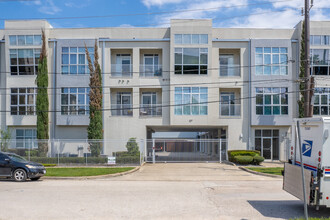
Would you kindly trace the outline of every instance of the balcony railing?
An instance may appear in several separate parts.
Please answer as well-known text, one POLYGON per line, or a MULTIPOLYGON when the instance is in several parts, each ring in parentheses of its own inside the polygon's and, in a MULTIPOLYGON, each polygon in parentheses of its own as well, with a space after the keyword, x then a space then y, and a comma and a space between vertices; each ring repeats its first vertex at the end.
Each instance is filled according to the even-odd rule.
POLYGON ((114 104, 116 105, 111 105, 111 112, 112 116, 132 116, 133 114, 132 104, 114 104))
POLYGON ((140 77, 158 77, 162 76, 162 66, 160 65, 140 65, 140 77))
POLYGON ((140 116, 153 117, 157 117, 162 116, 162 106, 160 105, 143 104, 142 104, 140 106, 140 116))
POLYGON ((236 65, 220 65, 220 77, 235 77, 240 76, 240 65, 234 64, 236 65))
POLYGON ((132 77, 132 65, 130 64, 112 64, 111 67, 111 77, 132 77))
POLYGON ((241 104, 220 104, 220 116, 240 116, 241 114, 241 104))

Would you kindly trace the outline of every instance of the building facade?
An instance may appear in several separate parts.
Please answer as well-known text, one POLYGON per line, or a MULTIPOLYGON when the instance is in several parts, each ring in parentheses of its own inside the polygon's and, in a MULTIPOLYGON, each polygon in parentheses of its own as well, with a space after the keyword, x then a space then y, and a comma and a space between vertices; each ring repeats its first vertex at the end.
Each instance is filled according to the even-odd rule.
MULTIPOLYGON (((132 137, 140 139, 152 139, 154 132, 197 132, 202 139, 227 139, 228 150, 241 149, 259 149, 267 160, 286 160, 292 119, 298 115, 297 101, 299 96, 299 85, 298 81, 301 23, 291 29, 212 28, 212 20, 200 19, 198 20, 172 20, 169 28, 74 28, 68 29, 54 28, 45 20, 5 21, 5 28, 0 31, 0 43, 1 129, 10 129, 13 139, 28 140, 36 138, 36 123, 35 106, 37 90, 35 81, 41 46, 41 29, 45 30, 47 41, 50 110, 49 114, 50 139, 86 139, 89 120, 89 75, 85 50, 85 45, 93 56, 95 39, 98 43, 103 82, 103 112, 104 140, 119 139, 126 140, 132 137)), ((330 93, 328 79, 329 72, 330 22, 311 22, 311 42, 312 74, 316 76, 316 83, 314 113, 315 117, 329 115, 330 93)), ((24 147, 24 140, 20 145, 14 147, 24 147)))

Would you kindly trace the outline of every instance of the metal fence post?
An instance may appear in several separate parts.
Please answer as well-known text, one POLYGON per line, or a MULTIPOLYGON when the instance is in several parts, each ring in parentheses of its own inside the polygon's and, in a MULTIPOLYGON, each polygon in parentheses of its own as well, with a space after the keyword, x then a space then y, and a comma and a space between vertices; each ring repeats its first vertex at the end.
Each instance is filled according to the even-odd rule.
POLYGON ((222 142, 220 138, 219 140, 219 153, 220 157, 219 158, 221 164, 222 162, 222 142))
POLYGON ((59 147, 60 143, 59 145, 59 140, 57 140, 57 145, 56 143, 57 147, 57 152, 58 162, 58 166, 60 162, 59 156, 60 157, 59 151, 59 147))
POLYGON ((153 164, 155 164, 155 139, 152 139, 153 143, 152 141, 152 145, 153 159, 153 164))

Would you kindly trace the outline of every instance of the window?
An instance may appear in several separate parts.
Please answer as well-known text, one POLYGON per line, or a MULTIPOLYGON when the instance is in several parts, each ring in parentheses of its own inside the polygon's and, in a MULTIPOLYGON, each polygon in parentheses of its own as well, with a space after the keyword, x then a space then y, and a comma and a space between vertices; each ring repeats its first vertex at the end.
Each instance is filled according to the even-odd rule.
POLYGON ((175 74, 207 74, 208 53, 208 49, 206 48, 175 48, 175 74))
POLYGON ((140 72, 140 76, 142 77, 146 77, 161 76, 162 74, 161 66, 159 64, 159 58, 158 54, 144 54, 144 58, 143 61, 144 63, 142 71, 140 72))
POLYGON ((61 91, 61 114, 64 115, 88 115, 89 113, 89 93, 90 89, 88 88, 62 88, 61 91))
POLYGON ((10 54, 10 63, 11 75, 33 75, 37 74, 38 70, 38 64, 40 56, 40 49, 11 49, 9 50, 10 54))
POLYGON ((312 49, 311 52, 311 74, 314 75, 329 75, 329 67, 330 63, 329 59, 330 55, 330 50, 326 49, 312 49))
POLYGON ((255 66, 256 64, 255 71, 256 75, 287 75, 288 73, 288 49, 285 47, 259 47, 255 48, 255 66))
POLYGON ((207 115, 208 113, 208 88, 206 87, 175 87, 175 107, 174 111, 175 115, 207 115))
POLYGON ((310 44, 313 45, 328 45, 330 44, 329 39, 330 41, 330 36, 328 35, 311 35, 310 38, 310 44))
POLYGON ((9 38, 9 45, 12 46, 24 46, 37 45, 41 45, 42 41, 41 39, 41 35, 10 35, 9 38))
POLYGON ((174 43, 177 44, 208 44, 208 35, 206 34, 175 34, 174 37, 174 43))
POLYGON ((316 115, 329 115, 330 96, 330 89, 328 88, 315 88, 314 95, 315 100, 314 98, 313 114, 316 115))
POLYGON ((36 129, 16 129, 16 147, 19 148, 29 148, 29 149, 33 148, 37 148, 38 146, 38 145, 34 143, 36 139, 37 134, 36 129))
POLYGON ((114 77, 123 77, 121 76, 128 77, 132 77, 132 70, 131 59, 131 55, 129 54, 117 54, 116 57, 116 64, 112 65, 112 71, 111 75, 114 77))
POLYGON ((143 116, 157 116, 161 115, 162 111, 161 106, 158 106, 157 103, 157 93, 155 92, 143 92, 142 95, 142 103, 140 109, 140 115, 143 116))
POLYGON ((220 115, 223 116, 239 116, 240 114, 240 106, 239 101, 236 97, 235 99, 235 93, 233 92, 221 92, 220 95, 220 115))
POLYGON ((116 97, 116 103, 112 108, 112 115, 115 116, 131 116, 133 115, 132 102, 132 93, 130 92, 117 92, 116 97))
MULTIPOLYGON (((89 74, 88 63, 87 58, 84 47, 62 47, 62 54, 61 65, 62 63, 61 70, 62 74, 72 74, 74 75, 79 74, 89 74)), ((88 51, 89 51, 92 62, 94 62, 94 48, 90 47, 87 47, 88 51)))
POLYGON ((35 114, 36 106, 35 107, 36 99, 36 95, 37 91, 36 88, 11 88, 11 115, 33 115, 35 114))
POLYGON ((232 54, 224 55, 226 54, 220 54, 219 58, 220 68, 220 76, 239 76, 240 74, 240 72, 239 65, 235 64, 234 57, 234 55, 232 54))
POLYGON ((288 93, 287 95, 288 89, 286 88, 256 88, 256 114, 259 115, 288 115, 288 93))

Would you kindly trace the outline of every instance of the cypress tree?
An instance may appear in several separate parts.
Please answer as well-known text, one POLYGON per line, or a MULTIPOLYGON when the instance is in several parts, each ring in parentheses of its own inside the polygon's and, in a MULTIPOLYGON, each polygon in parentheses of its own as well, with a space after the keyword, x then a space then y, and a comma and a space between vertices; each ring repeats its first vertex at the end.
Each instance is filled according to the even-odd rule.
MULTIPOLYGON (((49 139, 49 123, 48 114, 49 110, 48 89, 48 74, 47 59, 46 42, 46 38, 44 30, 42 30, 42 47, 40 56, 39 60, 37 78, 36 77, 37 87, 36 107, 37 121, 37 140, 45 140, 49 139)), ((48 142, 42 141, 38 143, 39 156, 46 156, 48 149, 48 142)))
POLYGON ((298 100, 299 112, 299 118, 303 118, 305 116, 304 113, 304 100, 305 80, 305 62, 307 62, 307 58, 305 56, 305 24, 303 21, 302 27, 301 40, 300 47, 301 45, 300 52, 300 70, 299 74, 300 82, 299 86, 300 92, 300 100, 298 100))
POLYGON ((97 40, 95 40, 94 53, 94 64, 93 64, 88 50, 85 44, 85 50, 88 62, 88 66, 90 73, 90 82, 89 87, 90 85, 89 100, 90 98, 89 105, 89 117, 90 121, 87 129, 90 151, 91 149, 91 155, 97 158, 100 154, 102 146, 102 143, 95 140, 99 140, 103 139, 103 132, 102 109, 102 85, 101 70, 100 66, 98 62, 98 49, 97 40))

